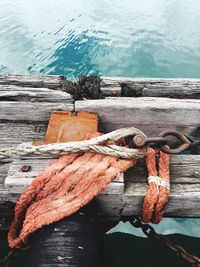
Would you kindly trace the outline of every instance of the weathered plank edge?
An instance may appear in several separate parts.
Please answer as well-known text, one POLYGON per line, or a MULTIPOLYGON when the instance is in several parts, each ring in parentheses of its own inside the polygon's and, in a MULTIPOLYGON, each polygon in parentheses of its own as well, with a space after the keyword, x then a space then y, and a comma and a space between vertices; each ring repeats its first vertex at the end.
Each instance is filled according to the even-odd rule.
POLYGON ((120 128, 133 126, 142 130, 149 136, 156 136, 163 130, 175 129, 180 131, 187 135, 195 133, 199 128, 200 106, 200 100, 187 99, 180 99, 182 100, 175 99, 148 97, 134 98, 110 97, 105 99, 93 100, 75 101, 75 111, 85 111, 98 114, 100 121, 100 129, 104 132, 109 132, 120 128))
MULTIPOLYGON (((100 211, 99 215, 107 220, 112 220, 119 219, 120 216, 139 215, 141 214, 143 200, 145 191, 147 187, 140 183, 132 183, 128 185, 127 193, 119 194, 101 194, 96 198, 99 203, 100 211)), ((170 199, 165 209, 165 217, 200 217, 200 185, 196 186, 190 185, 174 185, 173 184, 170 199), (179 186, 179 196, 175 193, 177 186, 179 186)), ((8 191, 0 191, 0 200, 3 201, 7 201, 7 200, 15 202, 19 198, 19 194, 13 194, 8 191)))
POLYGON ((140 78, 118 77, 101 77, 101 91, 106 92, 107 96, 109 91, 110 96, 114 96, 113 93, 118 88, 120 88, 120 94, 118 89, 118 96, 120 95, 124 97, 158 97, 181 98, 189 98, 196 99, 194 98, 200 99, 200 79, 196 78, 173 78, 175 79, 169 78, 140 78))
POLYGON ((62 88, 63 84, 63 80, 65 80, 65 77, 61 75, 62 76, 56 75, 32 75, 12 74, 2 74, 4 75, 0 75, 0 84, 15 85, 17 85, 23 87, 43 87, 47 88, 54 89, 62 88))
POLYGON ((0 101, 16 101, 37 102, 62 102, 73 103, 74 101, 72 97, 69 93, 62 91, 54 90, 47 88, 24 87, 13 85, 5 85, 0 84, 0 101))
MULTIPOLYGON (((170 200, 166 208, 166 216, 191 217, 200 217, 200 183, 199 172, 195 174, 192 169, 195 165, 199 169, 200 156, 190 155, 174 155, 172 158, 172 169, 179 164, 179 170, 172 170, 180 177, 175 177, 172 183, 172 190, 170 200), (186 168, 180 169, 188 162, 189 164, 188 171, 186 168), (184 181, 181 181, 181 175, 185 175, 184 181), (193 175, 197 175, 197 177, 193 177, 193 175), (191 178, 193 182, 190 181, 191 178)), ((105 192, 99 196, 97 198, 100 204, 100 212, 102 217, 106 216, 116 219, 122 215, 126 216, 136 214, 140 215, 143 200, 146 190, 146 181, 144 177, 139 183, 137 175, 141 167, 141 163, 138 170, 135 166, 130 174, 129 172, 129 179, 125 180, 125 191, 124 188, 124 184, 121 179, 110 184, 105 192), (135 177, 130 177, 131 173, 135 177)), ((32 160, 30 159, 21 160, 19 159, 11 165, 6 181, 6 185, 8 190, 7 193, 9 198, 16 198, 20 195, 15 192, 21 193, 26 186, 28 186, 38 172, 43 169, 44 165, 49 162, 49 159, 41 159, 40 165, 38 164, 39 160, 37 159, 32 160), (27 165, 31 163, 33 168, 29 173, 21 173, 20 168, 23 164, 27 165)), ((144 171, 140 175, 143 177, 144 171)), ((8 196, 4 195, 5 199, 8 196)))
MULTIPOLYGON (((200 78, 144 78, 114 77, 106 77, 102 76, 99 89, 103 97, 108 96, 117 96, 146 97, 144 96, 153 97, 160 97, 181 98, 185 98, 200 99, 200 78)), ((5 85, 15 85, 23 87, 43 87, 55 90, 67 90, 67 84, 68 82, 66 77, 61 75, 31 75, 9 74, 0 75, 0 84, 5 85)))

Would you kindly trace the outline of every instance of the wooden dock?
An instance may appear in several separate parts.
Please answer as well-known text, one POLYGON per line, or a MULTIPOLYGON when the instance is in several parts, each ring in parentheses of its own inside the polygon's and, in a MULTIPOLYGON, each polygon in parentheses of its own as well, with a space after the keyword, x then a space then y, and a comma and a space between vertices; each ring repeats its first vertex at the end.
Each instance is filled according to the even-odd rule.
MULTIPOLYGON (((105 132, 129 126, 133 126, 143 130, 148 136, 156 136, 163 130, 176 129, 188 135, 198 135, 200 123, 200 79, 174 79, 112 78, 102 77, 95 86, 99 86, 98 99, 91 99, 75 100, 70 90, 71 86, 63 76, 54 76, 42 75, 38 76, 24 75, 0 75, 0 147, 15 146, 24 142, 30 142, 37 139, 43 139, 51 112, 58 110, 77 111, 86 111, 98 114, 100 121, 100 131, 105 132)), ((190 155, 173 155, 171 162, 171 191, 170 200, 165 209, 165 216, 180 217, 200 217, 200 155, 190 155)), ((121 215, 138 215, 141 211, 141 207, 146 188, 147 173, 144 167, 144 161, 140 160, 136 167, 109 185, 108 189, 97 198, 100 205, 101 217, 109 219, 117 219, 121 215)), ((50 158, 37 157, 15 157, 8 161, 1 161, 0 166, 0 202, 8 201, 16 201, 22 191, 32 180, 41 169, 49 162, 50 158), (31 165, 31 171, 25 173, 20 170, 23 165, 31 165)))

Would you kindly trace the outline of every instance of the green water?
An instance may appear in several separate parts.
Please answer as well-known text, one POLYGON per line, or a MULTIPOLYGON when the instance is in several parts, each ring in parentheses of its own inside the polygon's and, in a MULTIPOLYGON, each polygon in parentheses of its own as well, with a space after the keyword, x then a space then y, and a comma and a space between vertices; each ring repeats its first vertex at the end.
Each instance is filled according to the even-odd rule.
MULTIPOLYGON (((194 0, 117 0, 113 1, 109 0, 33 0, 0 0, 0 73, 59 74, 66 75, 70 80, 82 75, 126 76, 135 77, 200 77, 200 0, 194 0)), ((161 224, 157 227, 157 231, 164 234, 177 233, 200 237, 200 219, 177 219, 164 219, 161 224)), ((124 232, 142 236, 141 232, 126 224, 121 223, 110 232, 117 231, 124 232)))

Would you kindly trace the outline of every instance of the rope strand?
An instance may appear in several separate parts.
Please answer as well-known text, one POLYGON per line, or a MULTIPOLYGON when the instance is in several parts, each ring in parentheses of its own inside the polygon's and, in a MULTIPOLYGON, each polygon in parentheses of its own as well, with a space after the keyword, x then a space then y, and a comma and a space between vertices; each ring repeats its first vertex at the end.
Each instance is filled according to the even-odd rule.
POLYGON ((158 224, 161 220, 163 216, 164 211, 164 207, 168 200, 170 191, 170 186, 169 182, 170 178, 170 169, 169 171, 170 158, 169 154, 167 154, 161 151, 159 152, 160 156, 159 161, 159 174, 156 168, 156 150, 152 149, 153 148, 148 148, 146 158, 146 162, 149 175, 148 181, 149 185, 144 199, 143 206, 143 210, 142 219, 144 223, 152 222, 158 224))
POLYGON ((57 143, 51 144, 46 145, 34 146, 30 143, 25 143, 21 144, 16 147, 8 147, 0 149, 0 160, 7 159, 13 156, 13 155, 24 156, 32 154, 40 155, 41 154, 45 154, 58 155, 74 153, 95 152, 111 156, 119 157, 125 159, 140 158, 144 157, 146 153, 145 149, 132 149, 115 145, 110 145, 106 144, 111 140, 114 142, 128 136, 140 134, 140 135, 145 136, 143 132, 138 129, 133 127, 128 127, 130 128, 125 128, 121 129, 105 134, 95 137, 91 139, 77 142, 57 143))

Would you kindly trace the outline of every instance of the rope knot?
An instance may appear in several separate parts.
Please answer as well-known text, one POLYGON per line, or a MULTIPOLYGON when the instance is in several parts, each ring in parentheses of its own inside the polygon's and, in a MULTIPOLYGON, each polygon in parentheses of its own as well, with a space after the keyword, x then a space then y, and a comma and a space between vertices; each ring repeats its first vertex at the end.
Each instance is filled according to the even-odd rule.
POLYGON ((168 179, 164 179, 159 177, 160 176, 149 176, 147 180, 148 180, 148 184, 153 183, 155 183, 158 189, 159 189, 160 186, 167 188, 169 191, 170 189, 170 183, 168 179))
POLYGON ((164 152, 155 150, 151 148, 147 148, 146 163, 149 175, 148 180, 149 185, 144 199, 143 208, 142 220, 146 223, 151 221, 156 224, 160 222, 163 216, 164 207, 168 199, 170 191, 170 169, 169 171, 170 156, 164 152), (159 161, 159 170, 157 170, 156 163, 156 154, 160 154, 159 161))

